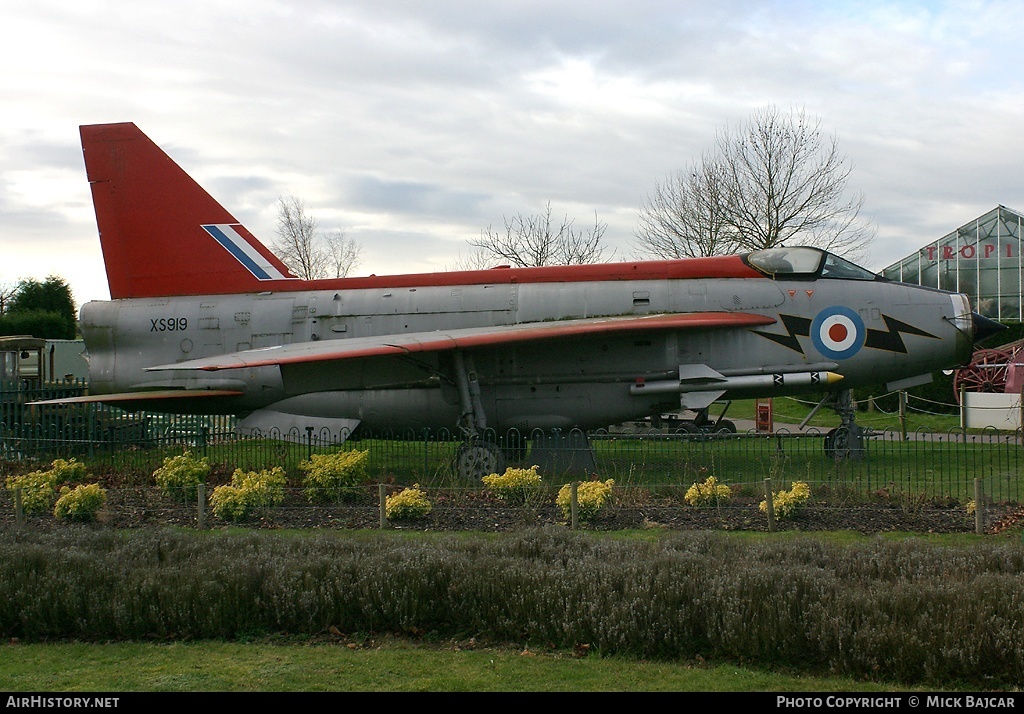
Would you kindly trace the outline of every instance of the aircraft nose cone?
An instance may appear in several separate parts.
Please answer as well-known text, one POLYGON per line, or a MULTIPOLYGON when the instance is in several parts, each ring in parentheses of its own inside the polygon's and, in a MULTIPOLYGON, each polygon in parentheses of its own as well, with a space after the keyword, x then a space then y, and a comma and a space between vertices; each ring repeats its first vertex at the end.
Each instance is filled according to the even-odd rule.
POLYGON ((979 342, 988 337, 1007 329, 1004 325, 974 312, 972 313, 973 329, 973 339, 975 343, 979 342))

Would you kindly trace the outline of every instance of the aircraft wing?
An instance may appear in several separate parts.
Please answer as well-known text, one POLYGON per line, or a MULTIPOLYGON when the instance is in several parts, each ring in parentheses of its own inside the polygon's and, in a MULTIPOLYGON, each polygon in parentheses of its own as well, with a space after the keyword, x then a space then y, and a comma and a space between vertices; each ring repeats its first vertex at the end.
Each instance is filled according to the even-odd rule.
POLYGON ((42 405, 60 405, 94 403, 108 403, 112 404, 123 403, 130 406, 138 406, 143 403, 189 399, 197 399, 239 396, 245 393, 241 390, 209 389, 162 389, 158 390, 144 390, 112 394, 90 395, 43 400, 28 402, 29 406, 42 405))
POLYGON ((255 349, 177 363, 148 367, 148 371, 173 370, 191 370, 212 371, 273 366, 293 365, 373 357, 393 357, 408 354, 486 347, 616 333, 765 326, 776 322, 775 318, 749 313, 725 312, 686 313, 575 319, 388 335, 307 342, 255 349))

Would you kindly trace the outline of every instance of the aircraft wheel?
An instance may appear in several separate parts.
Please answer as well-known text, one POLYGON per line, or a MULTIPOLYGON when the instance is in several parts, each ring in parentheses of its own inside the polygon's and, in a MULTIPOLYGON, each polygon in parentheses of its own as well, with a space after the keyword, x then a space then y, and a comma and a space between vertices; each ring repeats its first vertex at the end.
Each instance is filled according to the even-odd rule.
POLYGON ((487 475, 494 473, 503 473, 505 468, 505 456, 496 445, 486 442, 462 443, 457 450, 457 467, 459 475, 464 479, 478 481, 487 475))
POLYGON ((850 436, 849 429, 845 427, 838 427, 829 431, 824 438, 824 447, 826 455, 836 460, 848 458, 851 452, 850 436))
POLYGON ((726 433, 733 434, 737 431, 734 423, 729 420, 720 420, 715 427, 715 433, 721 434, 726 433))

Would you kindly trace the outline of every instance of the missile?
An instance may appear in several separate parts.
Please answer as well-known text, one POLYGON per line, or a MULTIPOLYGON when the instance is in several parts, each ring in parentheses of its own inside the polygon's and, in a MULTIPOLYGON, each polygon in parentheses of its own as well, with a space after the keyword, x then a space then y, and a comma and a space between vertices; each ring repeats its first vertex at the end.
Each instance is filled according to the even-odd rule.
POLYGON ((680 380, 638 381, 630 386, 630 393, 634 395, 645 395, 663 393, 715 392, 721 393, 733 390, 767 390, 800 387, 824 387, 843 379, 843 375, 829 371, 816 371, 768 374, 722 375, 707 368, 706 372, 699 377, 688 378, 682 375, 680 380))

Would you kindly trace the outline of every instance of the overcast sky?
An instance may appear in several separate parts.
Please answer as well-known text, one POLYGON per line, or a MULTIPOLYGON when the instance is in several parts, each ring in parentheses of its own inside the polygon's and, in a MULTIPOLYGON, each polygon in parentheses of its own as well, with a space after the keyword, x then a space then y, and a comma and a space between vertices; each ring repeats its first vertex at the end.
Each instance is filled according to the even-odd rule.
POLYGON ((597 216, 609 225, 605 237, 621 259, 633 259, 637 209, 658 182, 685 167, 713 144, 717 130, 742 121, 766 105, 807 110, 850 158, 850 190, 864 193, 864 213, 878 232, 865 265, 876 271, 1000 204, 1023 210, 1024 110, 1024 4, 1018 0, 965 2, 758 2, 737 0, 511 1, 174 0, 155 2, 99 0, 0 0, 0 284, 57 274, 70 282, 78 303, 109 298, 78 134, 80 124, 133 121, 267 245, 275 239, 275 204, 280 195, 298 195, 323 229, 339 229, 363 246, 364 259, 356 274, 442 271, 470 252, 466 240, 514 215, 539 213, 550 200, 554 214, 587 226, 597 216))

